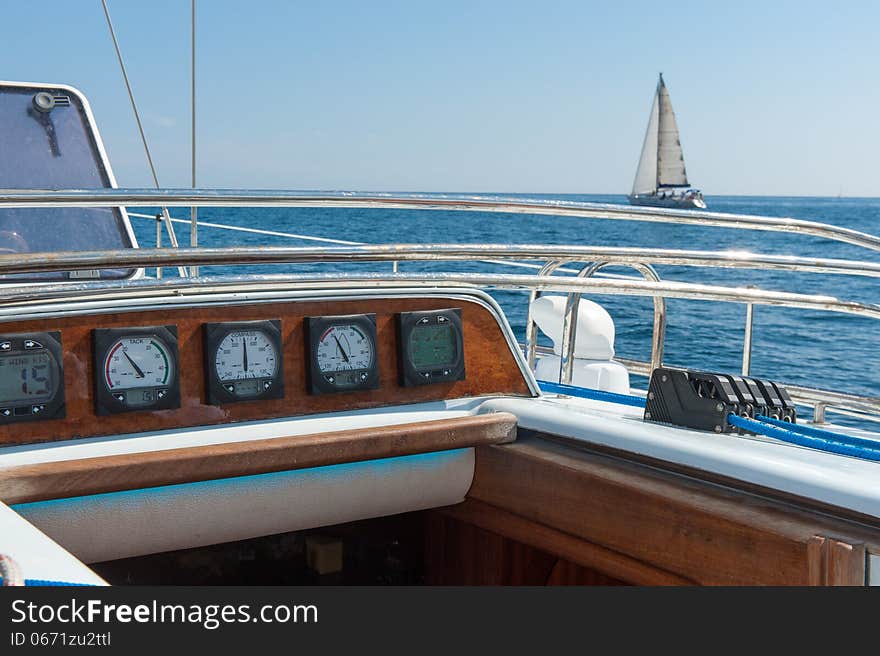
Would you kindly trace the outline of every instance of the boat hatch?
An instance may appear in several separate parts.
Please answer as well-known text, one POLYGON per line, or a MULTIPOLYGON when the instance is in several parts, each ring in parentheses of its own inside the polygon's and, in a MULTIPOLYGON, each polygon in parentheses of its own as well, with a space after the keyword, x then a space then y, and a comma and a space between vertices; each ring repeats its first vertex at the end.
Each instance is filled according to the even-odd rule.
MULTIPOLYGON (((0 188, 9 189, 115 188, 115 181, 85 99, 71 87, 44 85, 25 85, 0 82, 0 188)), ((126 215, 121 208, 38 208, 0 209, 0 255, 23 253, 132 248, 136 246, 126 215)), ((131 277, 132 269, 105 269, 91 272, 61 272, 5 275, 3 279, 63 280, 86 277, 116 278, 131 277)))

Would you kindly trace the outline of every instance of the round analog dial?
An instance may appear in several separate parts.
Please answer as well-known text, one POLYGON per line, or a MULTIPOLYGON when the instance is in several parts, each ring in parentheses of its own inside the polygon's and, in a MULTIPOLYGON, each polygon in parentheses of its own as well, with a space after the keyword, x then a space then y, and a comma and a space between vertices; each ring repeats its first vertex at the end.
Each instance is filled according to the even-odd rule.
POLYGON ((372 340, 357 325, 335 325, 327 328, 320 338, 316 350, 316 358, 319 369, 324 374, 355 371, 369 369, 372 365, 374 357, 374 348, 372 340))
POLYGON ((126 336, 116 340, 107 351, 104 363, 104 379, 107 386, 111 391, 125 389, 166 386, 174 378, 173 360, 166 345, 157 336, 126 336))
POLYGON ((273 378, 276 374, 278 367, 278 355, 275 345, 263 331, 259 330, 232 331, 224 337, 217 347, 214 364, 217 378, 222 382, 262 378, 273 378))
POLYGON ((309 361, 309 386, 312 394, 371 390, 379 388, 376 318, 374 314, 338 316, 306 317, 305 323, 309 361))

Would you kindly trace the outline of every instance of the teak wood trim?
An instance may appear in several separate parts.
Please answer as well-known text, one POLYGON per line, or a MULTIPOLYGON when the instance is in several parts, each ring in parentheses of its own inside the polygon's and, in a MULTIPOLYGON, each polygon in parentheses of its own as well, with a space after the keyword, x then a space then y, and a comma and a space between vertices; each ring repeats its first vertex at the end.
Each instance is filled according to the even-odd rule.
POLYGON ((823 538, 817 537, 816 539, 821 545, 821 553, 817 559, 819 563, 819 573, 817 578, 820 585, 864 585, 866 572, 866 550, 864 544, 851 544, 832 538, 823 538))
POLYGON ((580 538, 524 518, 504 510, 473 499, 469 499, 462 503, 436 511, 442 514, 549 553, 570 562, 637 585, 666 586, 691 585, 694 581, 647 564, 580 538))
POLYGON ((793 508, 744 493, 541 439, 520 437, 515 444, 477 449, 475 479, 468 496, 528 520, 597 545, 646 564, 702 584, 739 585, 779 585, 864 584, 865 544, 878 543, 878 531, 793 508))
POLYGON ((17 466, 0 470, 0 501, 10 504, 86 495, 264 473, 292 470, 508 442, 516 437, 516 417, 506 413, 490 414, 370 428, 193 447, 17 466))
POLYGON ((89 315, 0 322, 0 334, 61 331, 66 399, 66 418, 0 425, 0 445, 141 432, 237 422, 497 394, 531 396, 529 386, 495 316, 486 307, 472 300, 426 295, 422 297, 394 297, 357 300, 291 301, 215 305, 148 311, 98 311, 89 315), (131 412, 100 417, 95 414, 95 380, 92 329, 156 326, 173 325, 177 328, 180 372, 180 407, 176 409, 131 412), (280 319, 285 396, 281 399, 259 400, 213 405, 207 403, 203 324, 214 322, 267 320, 280 319), (304 317, 372 313, 376 314, 379 379, 379 389, 314 395, 308 391, 304 317), (459 381, 407 387, 400 385, 399 374, 396 315, 401 312, 445 309, 452 307, 461 308, 466 378, 459 381))
POLYGON ((528 429, 518 428, 518 438, 534 437, 559 443, 581 451, 587 451, 665 471, 690 478, 694 478, 723 487, 734 488, 756 496, 777 501, 784 504, 853 523, 880 529, 880 521, 875 517, 846 508, 777 489, 739 480, 731 476, 726 476, 679 463, 611 447, 605 444, 586 443, 575 438, 555 435, 528 429))
POLYGON ((564 559, 556 555, 473 524, 441 511, 431 511, 426 514, 423 526, 424 551, 424 580, 427 585, 530 586, 559 585, 621 585, 627 583, 620 579, 564 559))

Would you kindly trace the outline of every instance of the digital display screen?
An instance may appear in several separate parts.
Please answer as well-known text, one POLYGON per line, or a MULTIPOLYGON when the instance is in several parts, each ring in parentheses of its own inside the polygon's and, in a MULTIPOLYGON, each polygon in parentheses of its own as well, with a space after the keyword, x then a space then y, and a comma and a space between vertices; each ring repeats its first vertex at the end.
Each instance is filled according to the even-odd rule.
POLYGON ((46 351, 41 352, 0 356, 0 406, 11 406, 46 402, 52 399, 55 386, 51 357, 46 351))
POLYGON ((413 366, 418 369, 432 368, 453 365, 457 358, 457 342, 454 329, 449 323, 438 325, 421 325, 414 327, 410 335, 409 351, 413 366))
POLYGON ((334 380, 334 384, 338 387, 354 386, 361 382, 358 372, 350 371, 342 371, 333 373, 334 380))
POLYGON ((156 391, 153 389, 131 389, 126 394, 126 405, 130 407, 141 407, 151 405, 156 402, 157 398, 156 391))
POLYGON ((239 396, 253 396, 261 392, 263 388, 262 389, 261 381, 257 379, 243 379, 235 382, 235 393, 239 396))

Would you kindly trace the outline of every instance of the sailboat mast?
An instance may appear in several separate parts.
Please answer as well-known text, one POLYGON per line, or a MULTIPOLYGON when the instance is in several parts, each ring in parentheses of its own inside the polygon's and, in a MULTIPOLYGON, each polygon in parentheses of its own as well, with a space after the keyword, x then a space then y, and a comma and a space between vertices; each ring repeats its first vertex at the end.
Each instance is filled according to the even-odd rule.
POLYGON ((659 115, 659 94, 655 93, 652 102, 647 126, 631 195, 645 195, 653 193, 657 187, 658 165, 658 141, 659 129, 658 125, 659 115))
POLYGON ((660 117, 663 113, 662 100, 662 95, 661 90, 664 83, 663 81, 662 72, 660 72, 657 86, 655 92, 655 103, 657 103, 658 109, 657 135, 656 144, 655 173, 655 179, 654 188, 655 192, 659 189, 660 183, 660 152, 661 144, 660 133, 661 135, 660 117))

